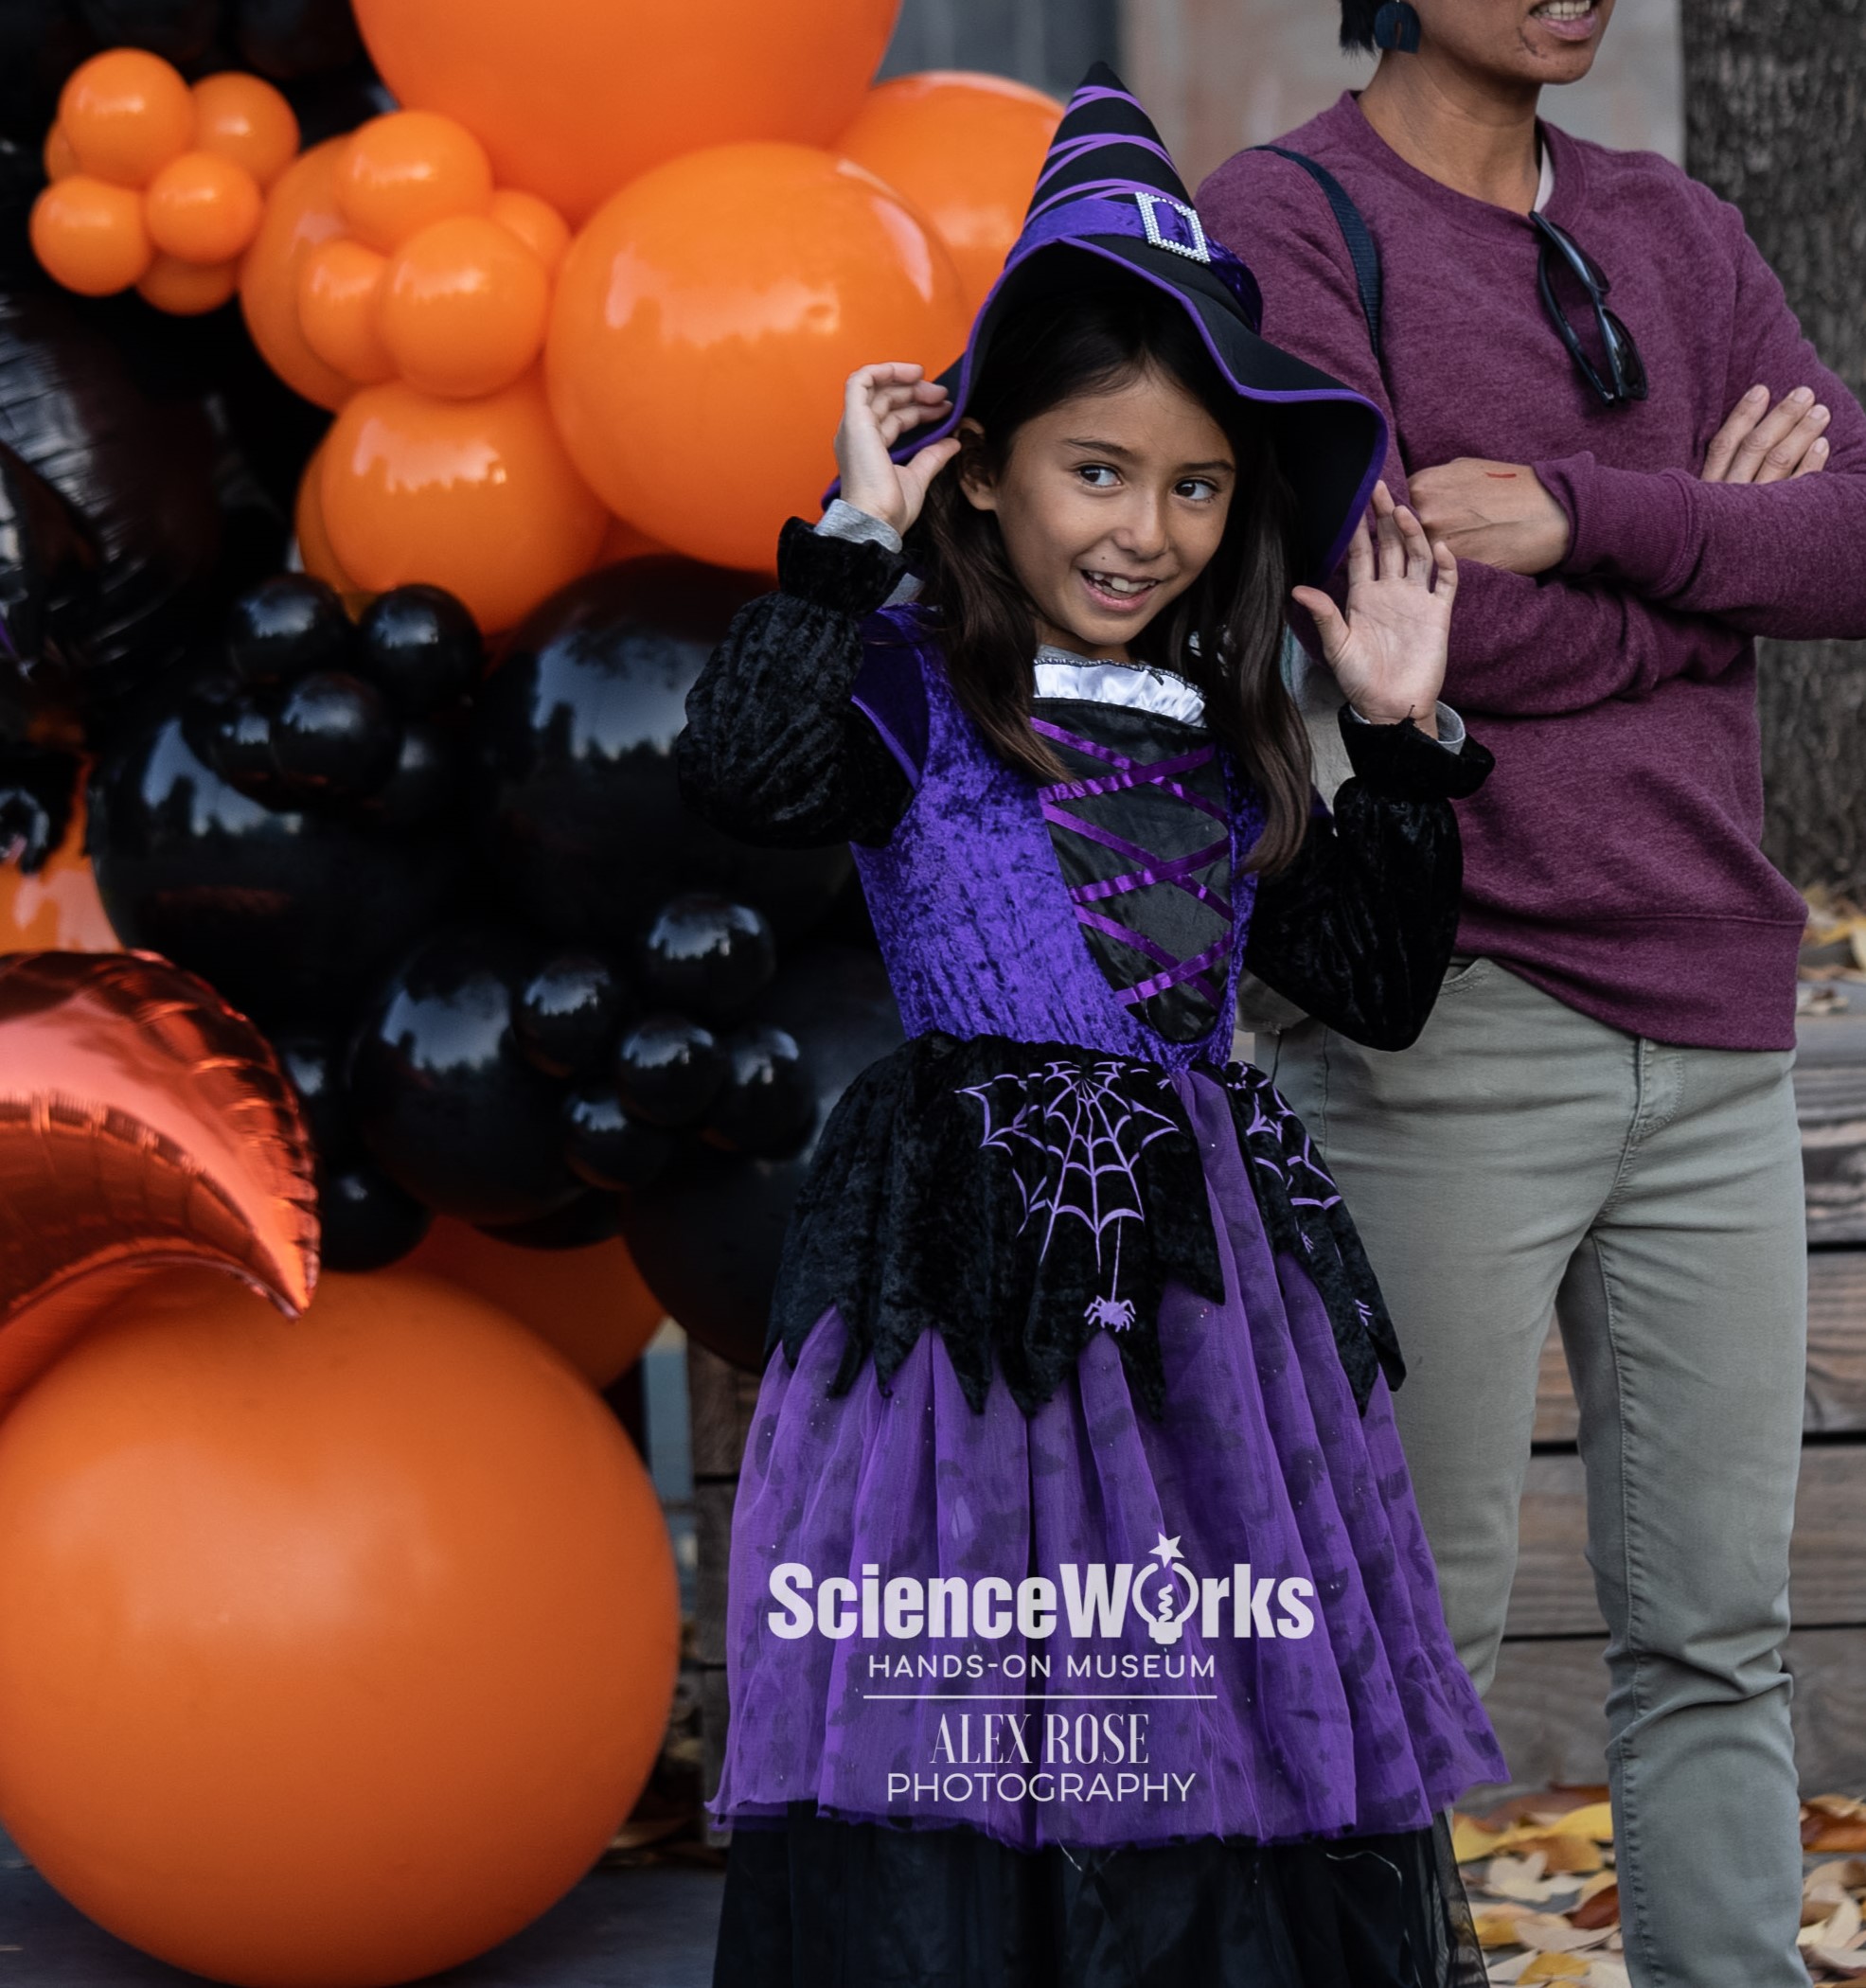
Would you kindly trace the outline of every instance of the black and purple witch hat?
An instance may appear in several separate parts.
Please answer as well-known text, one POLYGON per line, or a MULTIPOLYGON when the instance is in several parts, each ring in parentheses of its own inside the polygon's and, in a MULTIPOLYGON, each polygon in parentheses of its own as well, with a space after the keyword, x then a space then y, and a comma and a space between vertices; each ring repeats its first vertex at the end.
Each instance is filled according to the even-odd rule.
POLYGON ((1374 402, 1260 337, 1261 293, 1250 271, 1235 255, 1209 237, 1148 115, 1111 68, 1098 62, 1072 98, 1039 178, 1022 234, 974 322, 965 355, 942 379, 953 398, 951 413, 935 430, 914 432, 893 452, 901 460, 951 433, 965 414, 971 386, 1005 308, 1033 283, 1044 280, 1059 254, 1097 256, 1158 286, 1186 308, 1221 373, 1240 396, 1265 407, 1273 445, 1299 504, 1297 566, 1317 579, 1332 572, 1370 498, 1387 452, 1387 423, 1374 402))

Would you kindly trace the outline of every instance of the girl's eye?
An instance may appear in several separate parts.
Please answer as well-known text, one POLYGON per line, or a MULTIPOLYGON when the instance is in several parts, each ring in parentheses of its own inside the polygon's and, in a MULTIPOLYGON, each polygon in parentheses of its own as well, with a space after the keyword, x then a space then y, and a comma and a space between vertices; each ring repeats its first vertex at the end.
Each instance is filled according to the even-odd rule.
POLYGON ((1079 466, 1077 473, 1094 488, 1111 488, 1117 480, 1117 473, 1111 466, 1091 464, 1079 466))
POLYGON ((1200 502, 1209 502, 1219 494, 1218 487, 1209 479, 1194 478, 1183 481, 1177 487, 1177 494, 1200 502))

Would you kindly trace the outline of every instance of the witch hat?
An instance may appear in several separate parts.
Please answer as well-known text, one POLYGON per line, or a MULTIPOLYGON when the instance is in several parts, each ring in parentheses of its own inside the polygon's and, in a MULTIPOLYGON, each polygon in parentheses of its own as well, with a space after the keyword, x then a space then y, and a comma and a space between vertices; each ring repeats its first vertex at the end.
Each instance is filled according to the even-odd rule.
POLYGON ((1110 67, 1097 62, 1071 98, 1037 184, 1022 233, 974 323, 964 357, 941 379, 953 399, 951 414, 935 430, 912 432, 892 453, 903 460, 956 429, 999 323, 1020 296, 1046 279, 1061 257, 1093 255, 1155 285, 1186 308, 1220 372, 1241 398, 1262 404, 1275 452, 1299 505, 1295 564, 1306 577, 1322 579, 1333 571, 1368 503, 1387 452, 1387 422, 1372 401, 1259 336, 1262 293, 1247 267, 1206 231, 1148 115, 1110 67))

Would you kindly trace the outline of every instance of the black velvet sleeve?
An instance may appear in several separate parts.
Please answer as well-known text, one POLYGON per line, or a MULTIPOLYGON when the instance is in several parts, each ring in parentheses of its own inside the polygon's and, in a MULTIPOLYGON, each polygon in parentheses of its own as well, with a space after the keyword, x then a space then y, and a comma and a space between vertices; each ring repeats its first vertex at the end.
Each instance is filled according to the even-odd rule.
POLYGON ((905 570, 904 559, 880 545, 821 535, 794 518, 782 530, 778 553, 779 590, 743 607, 685 697, 686 722, 675 748, 682 796, 705 819, 744 842, 799 848, 849 841, 884 843, 913 797, 908 776, 849 694, 862 657, 860 618, 883 604, 905 570))
POLYGON ((1293 864, 1259 886, 1245 953, 1246 967, 1271 987, 1354 1040, 1386 1051, 1405 1048, 1417 1038, 1433 1005, 1455 940, 1462 885, 1462 847, 1451 800, 1473 793, 1492 768, 1492 755, 1469 736, 1454 754, 1411 724, 1373 725, 1353 721, 1343 708, 1341 728, 1355 773, 1336 795, 1333 817, 1317 816, 1293 864))

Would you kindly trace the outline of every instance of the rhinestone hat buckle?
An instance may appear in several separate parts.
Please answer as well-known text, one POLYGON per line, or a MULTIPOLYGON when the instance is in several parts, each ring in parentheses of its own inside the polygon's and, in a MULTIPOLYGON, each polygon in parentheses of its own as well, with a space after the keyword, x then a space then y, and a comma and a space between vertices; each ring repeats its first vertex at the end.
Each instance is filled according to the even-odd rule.
POLYGON ((1212 256, 1199 215, 1191 205, 1166 195, 1134 188, 1133 196, 1140 210, 1147 241, 1153 246, 1201 263, 1210 264, 1212 256), (1162 231, 1156 209, 1163 205, 1182 218, 1191 232, 1191 242, 1174 239, 1162 231))

